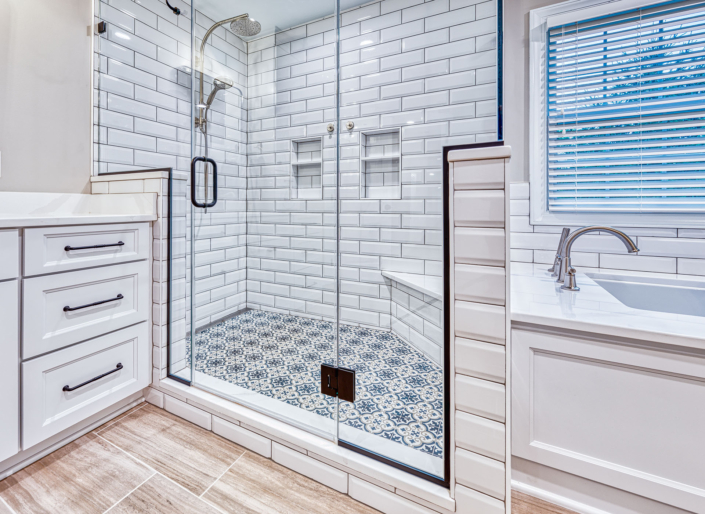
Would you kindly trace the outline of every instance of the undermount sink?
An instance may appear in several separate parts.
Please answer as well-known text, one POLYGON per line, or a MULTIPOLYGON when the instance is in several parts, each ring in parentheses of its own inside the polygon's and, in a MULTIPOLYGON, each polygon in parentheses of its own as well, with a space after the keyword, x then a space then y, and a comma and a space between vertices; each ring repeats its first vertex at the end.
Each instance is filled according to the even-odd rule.
POLYGON ((652 311, 705 317, 705 282, 678 280, 663 278, 652 278, 633 276, 624 276, 595 273, 586 274, 599 285, 623 304, 631 308, 652 311))

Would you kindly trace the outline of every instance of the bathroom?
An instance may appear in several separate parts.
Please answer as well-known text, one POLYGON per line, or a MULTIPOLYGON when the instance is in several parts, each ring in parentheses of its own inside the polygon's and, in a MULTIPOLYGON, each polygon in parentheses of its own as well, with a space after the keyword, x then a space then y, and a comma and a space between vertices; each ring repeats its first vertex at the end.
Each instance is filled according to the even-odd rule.
POLYGON ((190 0, 5 0, 0 3, 0 254, 0 384, 0 513, 67 512, 309 512, 670 514, 705 512, 705 450, 700 435, 705 419, 705 187, 701 154, 705 3, 689 0, 511 0, 190 0))

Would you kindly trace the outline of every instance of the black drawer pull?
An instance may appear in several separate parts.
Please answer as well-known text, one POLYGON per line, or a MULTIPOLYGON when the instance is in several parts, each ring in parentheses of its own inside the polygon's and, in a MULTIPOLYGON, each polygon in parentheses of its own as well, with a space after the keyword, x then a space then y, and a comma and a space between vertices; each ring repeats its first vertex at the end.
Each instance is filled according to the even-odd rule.
POLYGON ((102 374, 91 379, 72 388, 68 385, 64 386, 62 390, 69 392, 76 390, 86 385, 96 381, 104 377, 123 369, 123 365, 120 363, 118 363, 115 369, 102 374))
POLYGON ((120 246, 124 246, 125 242, 119 241, 118 243, 110 244, 106 244, 89 246, 77 247, 65 246, 64 250, 68 252, 74 250, 97 249, 111 247, 120 246))
POLYGON ((122 294, 118 294, 116 298, 95 302, 90 304, 84 305, 77 307, 73 307, 65 306, 63 309, 64 312, 70 312, 82 309, 99 305, 120 300, 124 298, 122 294))

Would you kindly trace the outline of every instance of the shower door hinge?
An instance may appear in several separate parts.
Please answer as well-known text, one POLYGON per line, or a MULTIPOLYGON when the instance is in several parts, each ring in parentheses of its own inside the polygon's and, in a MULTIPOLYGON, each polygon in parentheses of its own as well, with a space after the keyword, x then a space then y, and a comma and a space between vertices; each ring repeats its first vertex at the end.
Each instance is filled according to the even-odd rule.
POLYGON ((326 364, 321 364, 321 393, 330 396, 339 398, 344 401, 355 402, 355 371, 351 369, 342 368, 326 364))

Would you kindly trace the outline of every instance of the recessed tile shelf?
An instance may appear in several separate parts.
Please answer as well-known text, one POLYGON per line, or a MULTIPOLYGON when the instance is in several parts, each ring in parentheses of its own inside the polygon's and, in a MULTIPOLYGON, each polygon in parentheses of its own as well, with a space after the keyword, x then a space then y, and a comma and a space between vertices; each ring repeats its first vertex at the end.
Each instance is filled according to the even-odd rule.
POLYGON ((360 132, 360 197, 374 199, 401 199, 401 183, 400 128, 360 132))
POLYGON ((322 168, 322 139, 321 137, 296 140, 292 140, 291 145, 291 156, 290 199, 322 199, 322 186, 321 182, 322 168))

